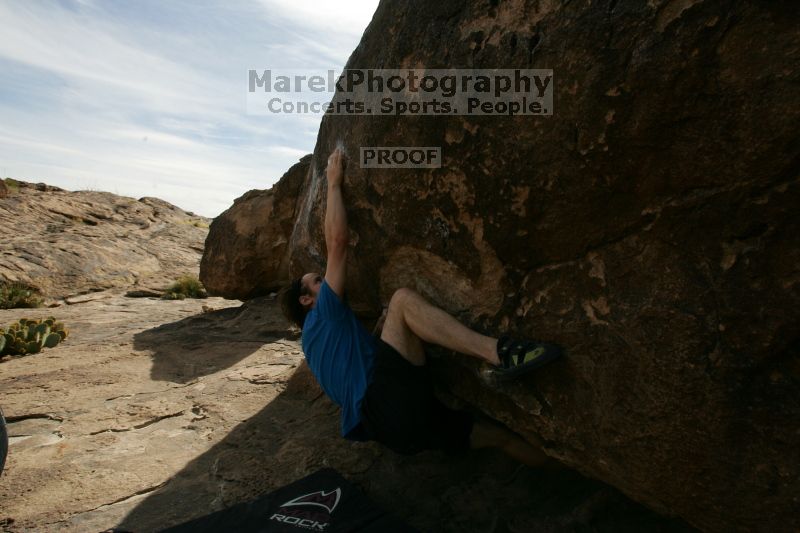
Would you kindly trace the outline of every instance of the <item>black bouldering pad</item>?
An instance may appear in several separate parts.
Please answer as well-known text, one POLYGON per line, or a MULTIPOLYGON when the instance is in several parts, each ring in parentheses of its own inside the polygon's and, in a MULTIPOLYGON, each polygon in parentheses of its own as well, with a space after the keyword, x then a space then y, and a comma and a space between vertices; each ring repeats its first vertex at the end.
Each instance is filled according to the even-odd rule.
POLYGON ((249 532, 299 533, 319 531, 324 532, 411 532, 415 530, 375 505, 368 497, 334 470, 329 468, 320 470, 295 482, 264 495, 252 501, 239 504, 164 530, 171 533, 249 532))

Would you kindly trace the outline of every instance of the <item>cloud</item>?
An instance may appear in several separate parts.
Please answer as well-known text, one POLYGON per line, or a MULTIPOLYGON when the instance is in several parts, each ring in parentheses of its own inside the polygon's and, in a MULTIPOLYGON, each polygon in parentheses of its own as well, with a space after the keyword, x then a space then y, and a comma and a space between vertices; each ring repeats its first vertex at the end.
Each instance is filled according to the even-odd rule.
POLYGON ((313 149, 320 117, 281 115, 258 117, 245 114, 246 73, 249 68, 304 67, 342 68, 377 6, 377 0, 319 7, 304 0, 281 3, 271 0, 202 4, 187 1, 115 3, 85 1, 60 3, 26 2, 0 5, 0 20, 4 20, 4 37, 0 42, 0 69, 5 74, 0 91, 0 170, 13 177, 49 183, 67 188, 95 188, 132 196, 156 196, 203 215, 216 216, 248 189, 270 187, 299 157, 313 149))
POLYGON ((350 0, 346 2, 321 2, 317 0, 294 0, 290 2, 283 2, 279 0, 261 0, 268 13, 306 31, 310 30, 324 41, 327 37, 338 39, 344 36, 360 39, 361 35, 371 20, 377 6, 377 2, 370 0, 350 0))

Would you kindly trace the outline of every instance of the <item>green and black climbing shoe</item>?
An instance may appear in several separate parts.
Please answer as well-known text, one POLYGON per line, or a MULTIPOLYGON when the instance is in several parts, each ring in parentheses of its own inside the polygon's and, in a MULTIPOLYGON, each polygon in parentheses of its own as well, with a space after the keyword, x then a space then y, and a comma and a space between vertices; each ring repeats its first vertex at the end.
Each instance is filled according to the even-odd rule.
POLYGON ((497 344, 497 349, 501 364, 495 371, 498 377, 504 379, 513 379, 528 373, 558 358, 563 354, 560 347, 554 344, 531 340, 520 340, 511 338, 507 336, 501 336, 497 344))

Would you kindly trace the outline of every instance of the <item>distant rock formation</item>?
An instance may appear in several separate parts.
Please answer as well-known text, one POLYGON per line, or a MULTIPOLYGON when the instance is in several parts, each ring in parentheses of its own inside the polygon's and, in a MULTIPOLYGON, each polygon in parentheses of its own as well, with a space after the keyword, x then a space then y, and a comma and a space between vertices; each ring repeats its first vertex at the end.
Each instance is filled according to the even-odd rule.
POLYGON ((310 155, 304 157, 288 171, 271 190, 253 190, 235 200, 234 205, 215 219, 211 226, 200 268, 200 279, 210 293, 236 299, 250 298, 278 289, 289 281, 289 238, 297 215, 299 196, 307 176, 311 159, 310 155))
MULTIPOLYGON (((607 2, 445 1, 382 2, 347 66, 354 67, 554 68, 555 112, 550 118, 478 116, 328 116, 323 119, 312 161, 299 195, 286 201, 298 208, 292 231, 284 231, 288 220, 258 215, 245 222, 248 235, 270 235, 267 242, 244 241, 226 253, 282 266, 287 240, 290 274, 324 269, 324 169, 329 152, 341 142, 353 158, 362 146, 442 146, 442 169, 363 169, 352 159, 346 173, 345 193, 351 230, 348 288, 351 303, 377 313, 396 288, 410 285, 475 327, 488 332, 512 331, 561 343, 568 358, 521 383, 501 387, 478 380, 478 371, 465 359, 435 363, 441 378, 455 393, 521 433, 543 435, 552 456, 662 512, 676 514, 707 531, 790 530, 800 529, 800 305, 800 216, 800 146, 797 134, 800 121, 800 14, 791 3, 628 0, 607 2)), ((238 281, 234 296, 288 279, 281 267, 273 278, 253 272, 238 281)))
POLYGON ((0 200, 0 231, 5 237, 0 243, 0 282, 16 282, 39 289, 46 298, 59 299, 94 291, 115 288, 148 289, 164 288, 181 275, 197 273, 210 220, 190 214, 167 202, 154 198, 133 199, 104 192, 84 191, 70 192, 49 185, 18 182, 20 190, 0 200))

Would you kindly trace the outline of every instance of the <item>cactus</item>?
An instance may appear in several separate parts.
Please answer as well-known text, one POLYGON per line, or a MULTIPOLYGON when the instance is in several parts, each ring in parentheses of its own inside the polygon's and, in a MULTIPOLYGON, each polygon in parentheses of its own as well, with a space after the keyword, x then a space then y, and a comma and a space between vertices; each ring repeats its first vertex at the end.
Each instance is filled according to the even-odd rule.
POLYGON ((12 355, 27 355, 27 350, 26 343, 22 342, 18 338, 13 344, 8 352, 12 355))
POLYGON ((47 337, 48 334, 49 336, 50 330, 50 326, 46 323, 43 322, 34 327, 34 331, 43 339, 47 337))
POLYGON ((69 335, 69 330, 61 323, 55 323, 53 327, 51 329, 52 332, 57 333, 61 336, 62 340, 67 338, 69 335))
POLYGON ((49 348, 53 348, 61 342, 62 338, 58 333, 49 333, 43 342, 43 347, 49 348))
POLYGON ((184 294, 176 292, 166 292, 162 297, 162 299, 169 300, 183 300, 187 297, 184 294))
POLYGON ((9 352, 14 339, 7 334, 2 336, 2 341, 0 341, 3 347, 0 351, 0 356, 2 356, 8 352, 9 352))
POLYGON ((34 320, 23 318, 10 325, 7 330, 0 328, 0 355, 15 355, 19 356, 38 353, 43 349, 56 347, 62 340, 66 339, 69 333, 62 323, 57 322, 53 316, 45 319, 34 320))

